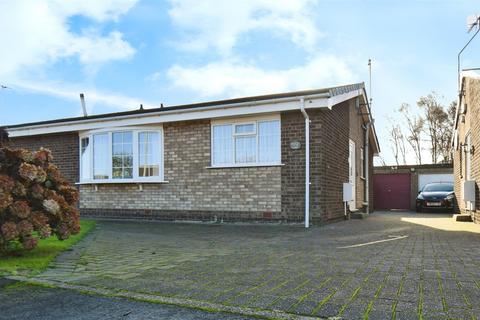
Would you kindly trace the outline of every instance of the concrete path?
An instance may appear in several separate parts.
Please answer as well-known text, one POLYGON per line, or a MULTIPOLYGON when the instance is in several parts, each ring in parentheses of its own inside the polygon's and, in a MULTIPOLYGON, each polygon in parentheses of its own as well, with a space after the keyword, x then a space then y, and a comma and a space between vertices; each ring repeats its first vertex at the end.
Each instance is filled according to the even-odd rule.
POLYGON ((55 281, 95 288, 105 288, 135 293, 145 293, 187 302, 205 302, 215 306, 247 308, 258 310, 280 310, 286 313, 322 317, 338 316, 347 319, 465 319, 480 319, 480 226, 472 223, 454 222, 447 214, 383 213, 378 212, 363 220, 352 220, 306 230, 299 226, 274 226, 200 225, 134 222, 100 222, 96 231, 74 247, 73 251, 63 253, 49 270, 38 276, 39 280, 55 281))

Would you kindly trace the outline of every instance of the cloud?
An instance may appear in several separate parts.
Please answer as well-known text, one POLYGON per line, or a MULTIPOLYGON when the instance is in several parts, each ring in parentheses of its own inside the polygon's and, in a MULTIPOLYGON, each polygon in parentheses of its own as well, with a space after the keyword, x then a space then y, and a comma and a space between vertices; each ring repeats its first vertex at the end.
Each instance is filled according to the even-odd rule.
POLYGON ((167 72, 167 76, 172 83, 174 87, 190 90, 202 97, 226 96, 234 97, 315 88, 353 82, 355 78, 353 71, 345 61, 332 55, 317 55, 300 66, 282 70, 266 70, 255 66, 227 61, 214 62, 198 67, 186 67, 179 65, 172 66, 167 72))
POLYGON ((68 100, 77 101, 80 110, 79 92, 85 93, 86 102, 90 114, 96 104, 101 104, 105 106, 110 107, 116 110, 130 110, 138 108, 142 103, 145 108, 158 107, 155 103, 119 94, 99 91, 93 88, 88 89, 56 83, 34 83, 26 81, 16 81, 11 84, 13 89, 25 92, 34 93, 39 93, 68 100))
POLYGON ((241 35, 256 30, 269 30, 275 35, 288 37, 295 44, 309 50, 313 50, 318 39, 323 34, 317 30, 311 13, 312 7, 317 1, 313 0, 252 0, 234 1, 212 0, 170 0, 171 7, 169 15, 175 25, 185 32, 185 40, 177 44, 180 48, 188 50, 205 50, 213 48, 223 55, 230 55, 232 50, 237 43, 241 35))
POLYGON ((17 75, 20 71, 34 67, 41 67, 47 64, 56 62, 60 59, 74 56, 78 57, 80 62, 85 65, 97 64, 109 61, 129 58, 135 53, 135 49, 123 39, 123 35, 117 31, 113 31, 105 35, 91 29, 76 33, 71 30, 69 23, 69 19, 74 16, 82 16, 98 22, 115 21, 135 4, 136 0, 121 1, 117 0, 88 1, 38 0, 26 1, 0 1, 0 42, 2 46, 0 53, 0 76, 6 77, 17 75))

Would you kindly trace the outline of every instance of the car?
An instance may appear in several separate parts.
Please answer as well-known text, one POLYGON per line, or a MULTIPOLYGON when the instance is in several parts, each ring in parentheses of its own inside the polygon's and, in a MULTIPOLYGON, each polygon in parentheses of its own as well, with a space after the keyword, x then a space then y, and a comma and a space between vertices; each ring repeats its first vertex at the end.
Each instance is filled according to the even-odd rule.
POLYGON ((439 182, 441 183, 428 183, 420 190, 416 199, 416 211, 421 212, 428 209, 443 210, 453 211, 455 198, 454 189, 453 183, 439 182))

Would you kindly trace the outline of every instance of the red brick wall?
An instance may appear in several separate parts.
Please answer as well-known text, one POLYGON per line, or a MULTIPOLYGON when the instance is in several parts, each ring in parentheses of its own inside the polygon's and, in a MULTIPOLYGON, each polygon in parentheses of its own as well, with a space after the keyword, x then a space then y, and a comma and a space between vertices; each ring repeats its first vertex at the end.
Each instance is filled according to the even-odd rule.
MULTIPOLYGON (((348 181, 348 168, 349 136, 353 137, 356 143, 357 151, 357 169, 360 170, 360 147, 364 144, 363 140, 364 136, 361 129, 362 120, 354 110, 354 99, 333 107, 333 110, 307 110, 311 120, 310 129, 310 165, 311 180, 310 191, 310 213, 312 222, 319 223, 336 220, 344 218, 343 191, 343 183, 348 181), (352 130, 351 122, 355 122, 352 130)), ((282 213, 290 218, 295 217, 301 222, 304 217, 305 185, 305 119, 299 110, 282 113, 282 161, 284 165, 282 169, 282 213), (295 140, 301 142, 301 148, 297 150, 290 149, 290 143, 295 140)), ((364 180, 357 176, 357 189, 359 189, 357 199, 357 207, 361 207, 364 200, 364 180)), ((372 177, 373 167, 373 155, 370 153, 370 177, 372 177)), ((373 187, 370 183, 370 198, 373 204, 373 187)))
POLYGON ((304 220, 305 196, 305 121, 303 116, 300 111, 282 112, 281 119, 281 158, 284 165, 281 169, 281 210, 283 216, 288 216, 294 220, 300 221, 304 220), (296 150, 290 149, 290 144, 295 141, 300 142, 301 148, 296 150))
POLYGON ((349 128, 350 124, 348 102, 345 102, 339 105, 334 106, 332 110, 324 110, 318 111, 319 124, 315 136, 317 138, 314 143, 314 147, 316 151, 313 171, 318 175, 319 182, 314 189, 314 195, 316 195, 322 221, 334 220, 344 218, 343 191, 343 183, 348 181, 349 128))
POLYGON ((70 183, 74 183, 79 181, 78 174, 79 176, 79 142, 78 133, 71 133, 53 134, 38 136, 33 136, 10 138, 9 146, 16 148, 25 148, 34 151, 42 147, 46 148, 52 151, 53 159, 54 164, 58 166, 61 172, 70 183))

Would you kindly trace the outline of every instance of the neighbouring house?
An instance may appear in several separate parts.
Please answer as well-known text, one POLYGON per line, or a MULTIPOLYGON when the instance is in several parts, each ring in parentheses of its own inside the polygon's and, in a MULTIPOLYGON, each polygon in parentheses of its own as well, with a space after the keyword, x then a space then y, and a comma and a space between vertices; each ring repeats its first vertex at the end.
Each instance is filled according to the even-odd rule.
POLYGON ((476 149, 480 147, 480 74, 471 71, 461 73, 460 89, 454 125, 454 133, 452 141, 454 156, 455 191, 457 202, 457 213, 471 215, 474 221, 478 222, 480 218, 480 200, 479 193, 480 171, 480 150, 476 149))
POLYGON ((94 217, 218 221, 272 221, 324 223, 344 218, 343 182, 353 183, 355 199, 348 204, 351 210, 372 210, 373 193, 371 183, 373 156, 380 151, 363 83, 330 88, 250 97, 226 100, 88 116, 6 126, 12 146, 33 149, 44 147, 51 149, 56 163, 70 181, 78 185, 80 192, 80 210, 83 215, 94 217))
POLYGON ((373 191, 375 195, 374 210, 416 210, 416 198, 419 192, 427 183, 438 182, 454 182, 453 168, 453 164, 448 164, 435 164, 413 165, 381 166, 374 167, 373 172, 373 191))

